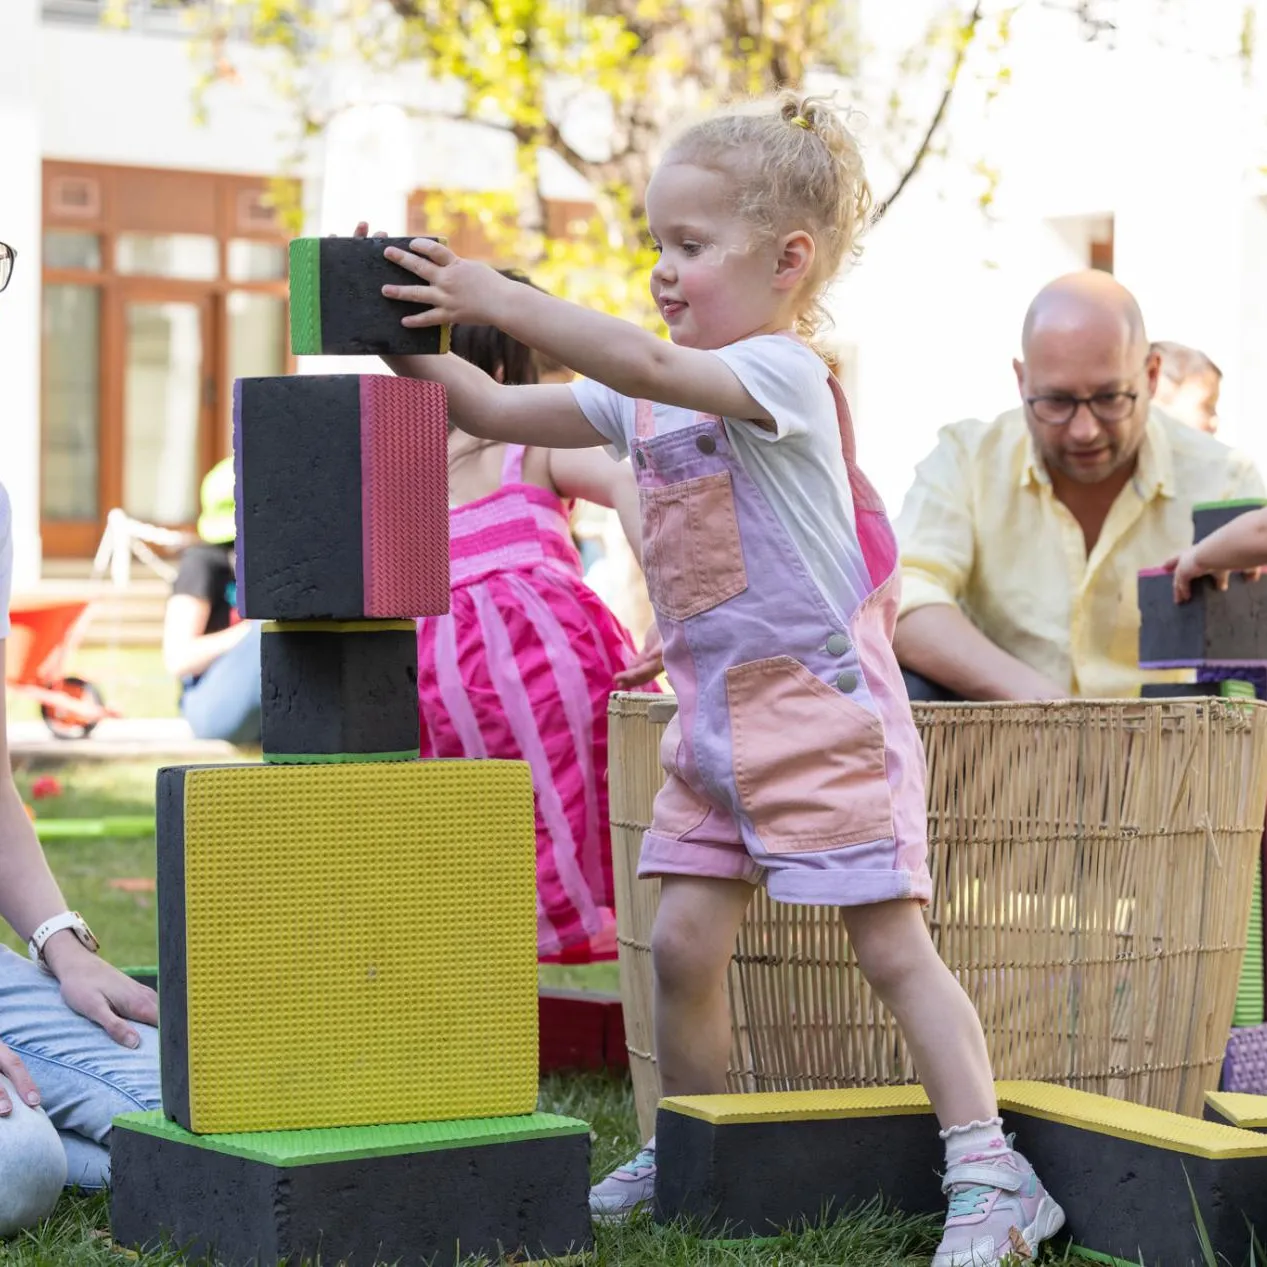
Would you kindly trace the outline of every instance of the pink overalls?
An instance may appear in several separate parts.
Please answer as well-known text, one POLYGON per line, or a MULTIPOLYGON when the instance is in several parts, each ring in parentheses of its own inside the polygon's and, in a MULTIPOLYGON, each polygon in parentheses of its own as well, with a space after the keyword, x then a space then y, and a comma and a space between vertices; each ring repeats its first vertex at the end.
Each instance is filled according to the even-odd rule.
POLYGON ((795 903, 851 905, 906 898, 928 901, 932 890, 927 863, 924 753, 892 646, 900 583, 895 540, 876 492, 856 466, 853 429, 841 388, 829 373, 857 519, 857 533, 873 590, 840 595, 845 621, 830 610, 794 543, 735 454, 721 419, 701 415, 693 426, 657 436, 651 402, 637 402, 633 463, 641 493, 644 571, 664 642, 666 668, 680 706, 664 737, 660 757, 667 773, 640 856, 640 876, 676 874, 767 882, 772 898, 795 903))

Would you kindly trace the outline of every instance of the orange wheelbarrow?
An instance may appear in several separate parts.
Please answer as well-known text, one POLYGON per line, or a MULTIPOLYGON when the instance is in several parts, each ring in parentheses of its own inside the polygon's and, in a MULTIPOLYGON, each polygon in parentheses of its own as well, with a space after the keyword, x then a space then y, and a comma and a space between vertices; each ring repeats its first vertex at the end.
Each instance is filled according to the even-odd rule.
POLYGON ((54 737, 68 739, 87 737, 102 719, 121 715, 106 707, 98 688, 84 679, 63 674, 63 666, 76 646, 86 621, 89 604, 82 602, 41 602, 37 600, 17 600, 10 611, 11 631, 6 647, 6 688, 15 695, 38 700, 43 718, 54 737))

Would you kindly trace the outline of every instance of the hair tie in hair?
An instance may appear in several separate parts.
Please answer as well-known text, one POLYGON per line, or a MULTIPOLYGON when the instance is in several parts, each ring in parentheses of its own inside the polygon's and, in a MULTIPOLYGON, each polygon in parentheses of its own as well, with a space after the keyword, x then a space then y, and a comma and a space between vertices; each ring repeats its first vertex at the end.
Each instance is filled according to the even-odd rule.
POLYGON ((810 120, 799 114, 791 118, 790 122, 794 125, 806 130, 811 130, 810 120))

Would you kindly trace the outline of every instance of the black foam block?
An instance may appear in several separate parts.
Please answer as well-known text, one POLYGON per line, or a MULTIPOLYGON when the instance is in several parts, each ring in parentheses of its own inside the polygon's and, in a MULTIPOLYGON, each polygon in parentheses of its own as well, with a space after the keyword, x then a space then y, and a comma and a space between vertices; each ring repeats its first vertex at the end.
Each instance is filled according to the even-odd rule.
POLYGON ((406 327, 400 323, 405 316, 430 311, 430 305, 389 300, 381 293, 384 285, 426 285, 422 278, 384 257, 389 245, 408 252, 411 238, 332 238, 298 239, 290 245, 290 276, 292 351, 297 354, 398 356, 447 352, 450 332, 446 326, 406 327))
POLYGON ((1173 578, 1166 573, 1141 573, 1137 584, 1141 619, 1139 653, 1140 665, 1158 667, 1185 667, 1212 663, 1242 665, 1267 661, 1267 585, 1233 574, 1226 592, 1218 589, 1212 578, 1201 578, 1194 584, 1190 601, 1178 605, 1173 598, 1173 578))
POLYGON ((184 778, 187 767, 163 767, 156 774, 156 801, 157 891, 160 1075, 163 1108, 168 1115, 187 1124, 190 1120, 189 1056, 185 905, 185 855, 184 846, 185 812, 184 778))
POLYGON ((1194 543, 1202 540, 1242 515, 1260 508, 1267 503, 1256 499, 1245 499, 1215 503, 1198 504, 1193 511, 1194 535, 1194 543))
POLYGON ((361 379, 357 375, 251 378, 237 380, 235 398, 235 442, 238 606, 243 616, 285 620, 356 619, 365 615, 363 559, 362 481, 360 454, 361 379))
POLYGON ((765 1236, 833 1212, 842 1213, 883 1196, 909 1214, 945 1212, 938 1172, 945 1163, 936 1120, 925 1104, 922 1110, 835 1118, 792 1118, 757 1121, 711 1121, 674 1110, 666 1101, 657 1114, 655 1217, 663 1222, 683 1217, 713 1236, 765 1236))
POLYGON ((417 634, 413 622, 383 622, 378 626, 362 622, 346 625, 265 624, 261 646, 262 744, 266 761, 303 761, 417 757, 419 749, 419 720, 417 690, 417 634))
MULTIPOLYGON (((342 1133, 333 1131, 193 1137, 154 1114, 130 1114, 116 1120, 111 1137, 112 1176, 111 1230, 118 1245, 151 1248, 165 1241, 196 1258, 213 1256, 219 1267, 265 1267, 309 1261, 357 1267, 394 1263, 401 1267, 441 1267, 484 1255, 496 1262, 538 1260, 583 1252, 593 1244, 587 1198, 589 1135, 585 1124, 561 1119, 568 1127, 543 1136, 501 1127, 496 1119, 469 1125, 489 1129, 487 1143, 402 1151, 400 1143, 331 1149, 342 1133), (297 1156, 288 1136, 322 1136, 327 1141, 307 1156, 297 1156), (281 1158, 270 1141, 283 1141, 281 1158)), ((347 1136, 361 1138, 382 1128, 365 1128, 347 1136)))
POLYGON ((1098 1132, 1093 1134, 1077 1125, 1025 1114, 1014 1107, 1006 1114, 1009 1128, 1014 1126, 1043 1182, 1066 1210, 1068 1233, 1077 1245, 1132 1263, 1142 1262, 1151 1267, 1186 1267, 1203 1261, 1194 1208, 1199 1210, 1219 1262, 1246 1262, 1251 1226, 1262 1237, 1267 1234, 1267 1143, 1258 1157, 1204 1157, 1098 1132))

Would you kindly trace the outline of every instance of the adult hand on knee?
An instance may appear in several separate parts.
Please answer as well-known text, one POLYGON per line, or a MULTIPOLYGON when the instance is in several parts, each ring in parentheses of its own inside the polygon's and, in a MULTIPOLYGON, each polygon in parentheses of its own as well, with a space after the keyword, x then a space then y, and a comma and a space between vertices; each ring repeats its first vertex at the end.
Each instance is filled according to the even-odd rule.
MULTIPOLYGON (((22 1101, 31 1106, 39 1106, 40 1096, 37 1086, 18 1055, 5 1045, 0 1042, 0 1074, 7 1078, 22 1101)), ((0 1117, 10 1117, 14 1107, 8 1088, 3 1078, 0 1078, 0 1117)))
POLYGON ((58 978, 63 999, 76 1012, 97 1024, 117 1043, 130 1049, 139 1046, 140 1037, 128 1021, 157 1025, 157 997, 154 991, 133 980, 71 939, 57 939, 62 943, 55 947, 51 938, 45 954, 49 967, 58 978))

